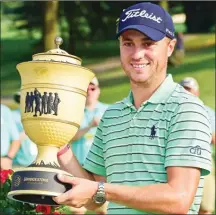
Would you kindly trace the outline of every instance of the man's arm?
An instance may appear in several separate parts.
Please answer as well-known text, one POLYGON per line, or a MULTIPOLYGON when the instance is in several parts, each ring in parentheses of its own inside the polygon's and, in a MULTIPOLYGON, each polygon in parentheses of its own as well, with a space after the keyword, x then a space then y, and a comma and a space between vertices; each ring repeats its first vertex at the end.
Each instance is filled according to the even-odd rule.
MULTIPOLYGON (((105 177, 94 174, 84 169, 79 163, 75 156, 70 147, 67 147, 68 149, 65 153, 58 156, 58 160, 60 165, 66 172, 70 173, 74 176, 76 177, 83 178, 94 181, 101 181, 106 182, 106 178, 105 177)), ((106 214, 106 213, 108 202, 107 202, 102 205, 95 204, 94 202, 90 201, 89 202, 87 205, 84 206, 89 210, 94 211, 101 214, 106 214)), ((66 146, 61 149, 62 151, 66 146)))
POLYGON ((8 152, 7 156, 3 157, 1 157, 1 168, 4 169, 11 169, 12 167, 13 159, 15 156, 20 147, 21 144, 19 140, 16 140, 12 141, 10 148, 8 152))
POLYGON ((161 184, 156 184, 144 186, 133 186, 119 185, 105 184, 105 191, 107 200, 113 202, 124 205, 144 211, 149 212, 161 213, 170 214, 186 214, 188 211, 193 201, 195 194, 197 190, 200 178, 200 169, 188 167, 168 167, 167 169, 168 179, 167 183, 161 184))
POLYGON ((106 182, 106 178, 102 176, 95 174, 92 173, 84 169, 79 163, 75 156, 70 147, 70 145, 67 145, 60 149, 60 153, 58 153, 57 158, 58 156, 58 161, 62 169, 76 177, 83 178, 90 180, 97 181, 101 181, 106 182), (65 151, 65 152, 61 154, 61 151, 65 151))
MULTIPOLYGON (((197 190, 200 179, 200 169, 196 168, 188 167, 168 167, 167 169, 168 179, 167 183, 161 184, 163 183, 143 186, 135 186, 121 185, 105 183, 105 189, 106 197, 107 201, 112 202, 130 207, 135 209, 153 213, 174 214, 186 214, 188 211, 193 201, 195 194, 197 190)), ((60 204, 65 204, 78 207, 85 205, 88 209, 89 202, 91 202, 93 196, 97 189, 97 182, 78 178, 73 178, 66 176, 59 178, 62 182, 72 183, 73 187, 70 191, 59 196, 54 198, 55 201, 60 204)))
POLYGON ((12 112, 10 110, 7 115, 8 124, 10 125, 10 129, 8 130, 10 137, 11 141, 9 150, 8 151, 7 156, 3 157, 1 157, 1 168, 4 169, 11 169, 12 167, 13 158, 14 158, 19 149, 21 145, 21 142, 19 138, 19 132, 16 126, 16 124, 13 118, 12 112))
POLYGON ((95 180, 92 173, 89 172, 82 168, 82 167, 79 163, 75 156, 70 147, 70 145, 67 145, 60 149, 60 150, 57 155, 58 161, 62 169, 76 177, 83 178, 90 180, 95 180), (63 152, 65 153, 62 153, 63 152))
POLYGON ((8 152, 8 156, 13 159, 18 151, 21 145, 21 141, 17 140, 16 140, 12 141, 12 142, 10 146, 10 148, 8 152))

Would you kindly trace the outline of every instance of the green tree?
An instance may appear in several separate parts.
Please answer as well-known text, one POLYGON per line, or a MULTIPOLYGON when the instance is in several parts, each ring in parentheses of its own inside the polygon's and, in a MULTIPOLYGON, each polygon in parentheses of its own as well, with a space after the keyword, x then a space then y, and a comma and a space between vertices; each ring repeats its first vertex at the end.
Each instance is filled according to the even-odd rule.
POLYGON ((54 48, 54 40, 57 35, 58 14, 58 8, 59 2, 55 0, 56 1, 46 1, 42 2, 43 4, 43 47, 44 51, 47 51, 54 48))
POLYGON ((182 2, 184 6, 184 11, 186 15, 186 23, 188 30, 188 32, 192 33, 203 32, 208 32, 213 25, 215 26, 216 6, 216 2, 204 1, 200 1, 195 2, 191 1, 184 1, 186 2, 182 2))

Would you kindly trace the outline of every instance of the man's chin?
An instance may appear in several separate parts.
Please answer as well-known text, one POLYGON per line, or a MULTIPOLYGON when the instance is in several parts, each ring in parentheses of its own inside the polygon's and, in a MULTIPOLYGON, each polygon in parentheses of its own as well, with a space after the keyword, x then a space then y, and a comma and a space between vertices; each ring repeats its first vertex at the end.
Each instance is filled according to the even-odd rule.
POLYGON ((131 81, 135 83, 145 83, 148 79, 148 77, 146 76, 141 75, 140 77, 138 76, 139 77, 135 76, 137 77, 131 77, 131 81))

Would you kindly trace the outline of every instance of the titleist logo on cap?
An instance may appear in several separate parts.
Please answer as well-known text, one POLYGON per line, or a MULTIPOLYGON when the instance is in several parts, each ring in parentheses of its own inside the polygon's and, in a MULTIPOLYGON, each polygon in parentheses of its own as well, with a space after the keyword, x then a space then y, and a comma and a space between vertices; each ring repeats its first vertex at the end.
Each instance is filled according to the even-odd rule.
POLYGON ((166 29, 166 33, 168 33, 174 37, 174 33, 172 32, 167 28, 166 29))
POLYGON ((140 8, 138 9, 134 9, 130 10, 125 13, 126 17, 120 21, 124 22, 128 19, 135 17, 140 17, 152 20, 158 23, 161 23, 162 19, 161 17, 158 17, 152 13, 150 14, 145 11, 147 10, 141 10, 140 8))

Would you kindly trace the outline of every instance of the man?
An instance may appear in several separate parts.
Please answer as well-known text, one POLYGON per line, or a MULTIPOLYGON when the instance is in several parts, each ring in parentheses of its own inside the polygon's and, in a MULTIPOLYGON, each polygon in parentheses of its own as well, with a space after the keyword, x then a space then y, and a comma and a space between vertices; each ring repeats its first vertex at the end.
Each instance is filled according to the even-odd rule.
POLYGON ((174 37, 174 26, 170 15, 161 7, 151 3, 142 2, 131 6, 121 13, 118 25, 117 33, 120 43, 120 57, 123 69, 130 81, 131 90, 127 98, 110 106, 101 119, 92 145, 84 164, 84 168, 80 168, 71 150, 61 149, 65 152, 59 158, 60 166, 77 177, 58 176, 60 181, 72 184, 73 188, 65 193, 54 198, 57 203, 71 205, 75 207, 85 206, 92 209, 102 208, 105 201, 109 201, 108 214, 148 214, 152 213, 167 214, 184 214, 189 213, 193 214, 198 213, 203 184, 203 176, 209 174, 211 167, 211 158, 210 145, 211 131, 206 111, 201 100, 189 94, 179 85, 173 82, 171 75, 166 75, 168 58, 172 54, 176 41, 174 37))
POLYGON ((13 119, 12 113, 10 109, 6 106, 2 104, 1 105, 1 164, 1 169, 12 169, 12 166, 13 160, 20 147, 19 135, 18 131, 16 127, 15 121, 13 119))
MULTIPOLYGON (((213 164, 212 167, 211 174, 205 177, 204 181, 204 185, 202 201, 201 202, 199 214, 214 214, 215 210, 215 167, 213 164)), ((194 95, 198 97, 200 93, 199 90, 199 85, 195 78, 189 77, 187 77, 182 80, 181 79, 180 85, 181 85, 188 91, 194 95)), ((215 146, 215 111, 211 108, 207 106, 205 106, 207 111, 209 115, 210 122, 212 130, 212 142, 211 140, 212 146, 215 146)), ((212 161, 214 161, 213 152, 212 154, 212 161)), ((214 151, 213 149, 212 152, 214 151)))
MULTIPOLYGON (((21 119, 21 114, 20 107, 18 107, 18 108, 12 111, 13 117, 15 121, 17 128, 19 132, 19 137, 21 144, 21 146, 14 159, 13 164, 15 166, 27 166, 31 164, 36 158, 38 152, 36 144, 32 142, 28 136, 25 133, 21 119)), ((14 101, 18 104, 20 104, 20 92, 16 92, 14 95, 14 101)))
POLYGON ((96 131, 98 125, 101 118, 105 111, 108 107, 108 105, 103 103, 98 100, 100 95, 100 91, 99 82, 97 78, 95 77, 90 83, 87 92, 86 105, 84 111, 84 116, 82 122, 80 126, 80 129, 76 134, 72 141, 72 149, 76 157, 81 165, 83 165, 94 138, 96 131))

